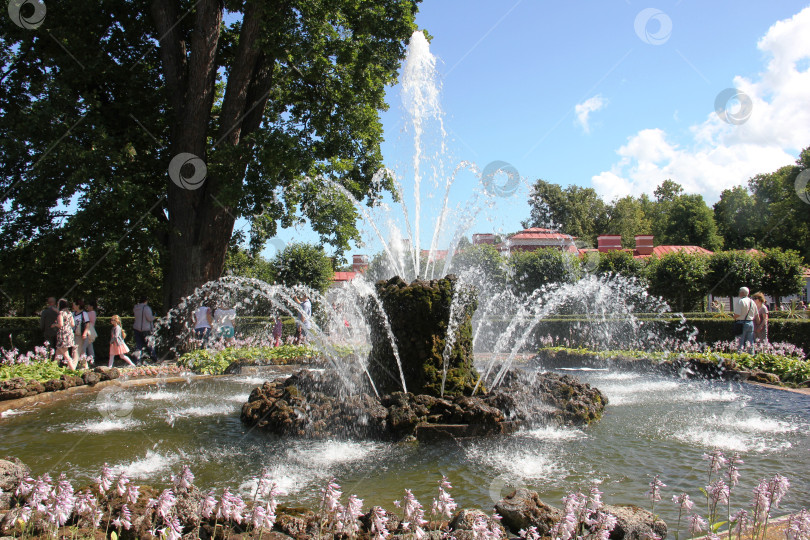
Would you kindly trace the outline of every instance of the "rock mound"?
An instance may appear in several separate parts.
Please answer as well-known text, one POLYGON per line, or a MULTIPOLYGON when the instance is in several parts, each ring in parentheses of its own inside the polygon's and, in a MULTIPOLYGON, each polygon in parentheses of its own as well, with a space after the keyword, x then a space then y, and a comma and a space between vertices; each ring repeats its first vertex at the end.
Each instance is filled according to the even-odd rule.
POLYGON ((242 409, 241 418, 246 424, 281 435, 314 438, 349 437, 389 440, 400 440, 415 437, 422 440, 440 438, 497 435, 514 431, 518 426, 553 423, 571 425, 587 424, 600 418, 607 400, 600 391, 571 377, 552 374, 526 374, 508 373, 503 384, 496 391, 477 396, 436 397, 431 395, 394 392, 380 397, 364 392, 348 395, 335 374, 327 371, 319 374, 301 370, 287 379, 265 383, 253 391, 242 409))

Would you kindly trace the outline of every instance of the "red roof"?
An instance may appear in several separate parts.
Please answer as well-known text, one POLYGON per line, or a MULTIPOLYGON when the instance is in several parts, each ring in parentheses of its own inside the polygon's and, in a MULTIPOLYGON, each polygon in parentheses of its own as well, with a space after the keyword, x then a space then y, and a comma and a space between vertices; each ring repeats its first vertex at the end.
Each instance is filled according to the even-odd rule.
MULTIPOLYGON (((444 260, 448 254, 448 250, 434 250, 432 256, 432 261, 437 261, 444 260)), ((430 253, 430 250, 421 249, 421 256, 428 257, 430 253)))
POLYGON ((646 258, 652 256, 662 257, 664 255, 677 252, 685 252, 689 254, 697 254, 710 255, 714 252, 701 247, 697 246, 662 245, 654 247, 651 255, 634 255, 635 258, 646 258))
POLYGON ((356 275, 356 272, 334 272, 333 276, 332 281, 337 282, 345 282, 352 281, 356 275))
POLYGON ((550 229, 542 228, 528 228, 510 237, 509 240, 528 239, 536 239, 569 240, 577 238, 570 235, 564 234, 550 229))
POLYGON ((805 268, 804 271, 803 276, 806 278, 810 278, 810 268, 805 268))

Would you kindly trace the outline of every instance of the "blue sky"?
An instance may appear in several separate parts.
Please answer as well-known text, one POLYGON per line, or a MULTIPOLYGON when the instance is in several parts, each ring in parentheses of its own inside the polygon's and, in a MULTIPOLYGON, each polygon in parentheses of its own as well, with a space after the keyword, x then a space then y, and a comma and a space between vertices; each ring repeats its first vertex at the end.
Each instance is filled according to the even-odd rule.
MULTIPOLYGON (((478 217, 470 232, 513 232, 528 215, 528 185, 538 178, 565 185, 593 187, 608 201, 623 195, 649 193, 666 177, 683 183, 688 191, 701 193, 711 205, 724 188, 744 183, 750 176, 792 163, 800 150, 810 144, 810 3, 798 2, 660 0, 659 4, 606 0, 555 2, 537 1, 424 0, 416 22, 433 36, 431 51, 437 58, 447 142, 444 164, 450 169, 461 160, 471 160, 481 168, 496 159, 513 165, 525 182, 513 197, 499 198, 478 217), (751 100, 750 112, 737 101, 728 102, 728 114, 742 116, 736 123, 724 122, 715 112, 715 99, 726 88, 736 88, 751 100)), ((392 107, 382 116, 386 139, 383 149, 386 165, 401 172, 406 193, 412 184, 407 166, 412 156, 412 135, 404 130, 399 86, 388 89, 387 100, 392 107)), ((451 189, 450 206, 460 207, 470 198, 476 179, 469 173, 451 189)), ((304 228, 279 233, 281 241, 317 239, 304 228)), ((366 246, 352 250, 371 254, 381 247, 369 234, 366 246)), ((434 201, 433 214, 422 218, 422 230, 429 230, 437 212, 434 201)), ((429 247, 430 238, 421 234, 421 246, 429 247)), ((413 201, 405 198, 413 220, 413 201)), ((269 246, 264 255, 272 256, 276 248, 269 246)))

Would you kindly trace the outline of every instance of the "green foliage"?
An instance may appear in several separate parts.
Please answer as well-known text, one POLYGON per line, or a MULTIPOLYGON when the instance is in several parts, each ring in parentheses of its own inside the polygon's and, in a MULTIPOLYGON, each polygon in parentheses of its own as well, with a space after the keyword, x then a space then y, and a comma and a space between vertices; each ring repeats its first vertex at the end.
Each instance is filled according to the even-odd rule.
POLYGON ((778 248, 764 249, 764 256, 758 259, 763 272, 761 288, 764 292, 777 301, 784 296, 799 294, 805 285, 805 278, 803 277, 804 265, 800 255, 797 251, 790 250, 784 251, 778 248))
POLYGON ((512 274, 512 285, 517 292, 527 294, 549 283, 557 283, 574 282, 579 278, 580 266, 580 261, 575 255, 553 248, 545 248, 528 252, 514 252, 507 261, 512 274))
POLYGON ((222 374, 228 366, 234 362, 257 363, 271 365, 302 364, 309 363, 321 356, 318 350, 307 346, 299 345, 283 345, 279 347, 253 347, 229 348, 219 351, 215 351, 207 349, 199 349, 182 355, 178 360, 178 365, 188 368, 196 373, 213 375, 222 374))
POLYGON ((651 234, 653 229, 652 218, 649 211, 650 202, 645 194, 640 198, 629 196, 614 201, 608 208, 608 221, 607 228, 599 234, 611 233, 621 235, 623 248, 635 248, 635 234, 651 234))
POLYGON ((576 237, 585 242, 595 246, 597 236, 603 233, 608 222, 608 208, 594 189, 571 185, 564 189, 560 186, 538 179, 533 186, 529 201, 531 209, 530 218, 521 224, 526 227, 554 228, 576 237))
POLYGON ((706 290, 704 282, 708 265, 707 256, 679 251, 680 252, 669 253, 660 258, 654 257, 650 260, 647 273, 650 284, 649 288, 652 293, 661 297, 676 311, 687 311, 699 305, 706 294, 706 290))
POLYGON ((658 221, 656 228, 659 234, 657 240, 660 244, 673 245, 693 245, 703 247, 714 252, 723 246, 723 239, 718 233, 712 210, 706 204, 702 196, 695 194, 681 194, 670 200, 664 200, 659 203, 660 208, 658 221))
POLYGON ((755 207, 755 199, 744 186, 737 186, 731 189, 727 189, 722 192, 719 200, 714 206, 714 218, 717 225, 719 234, 724 238, 724 245, 727 250, 742 250, 752 248, 756 246, 763 219, 758 213, 755 207))
POLYGON ((229 249, 226 256, 224 274, 257 279, 269 283, 273 283, 275 279, 274 271, 270 261, 268 261, 258 254, 254 254, 249 251, 238 246, 235 246, 229 249))
POLYGON ((331 283, 333 272, 331 259, 324 252, 323 247, 302 243, 292 243, 284 248, 270 263, 271 268, 278 282, 287 286, 293 286, 302 284, 324 293, 331 283))
POLYGON ((0 380, 6 380, 19 377, 28 380, 33 380, 43 382, 54 379, 58 379, 63 375, 81 375, 83 371, 71 370, 66 367, 59 366, 56 362, 50 361, 42 361, 28 364, 0 365, 0 380))
POLYGON ((797 250, 806 262, 810 263, 810 206, 796 194, 796 180, 799 174, 810 167, 810 146, 802 151, 796 165, 783 167, 771 173, 757 175, 749 180, 749 188, 754 195, 756 214, 763 217, 761 228, 757 233, 760 247, 777 247, 787 250, 797 250))
POLYGON ((609 273, 618 274, 629 277, 641 278, 645 276, 646 264, 643 260, 635 259, 631 253, 627 251, 611 251, 606 253, 600 253, 597 268, 598 274, 605 274, 609 273))
POLYGON ((762 286, 763 271, 760 265, 759 257, 743 251, 727 251, 715 253, 709 257, 708 270, 705 277, 706 290, 712 295, 731 297, 737 296, 740 288, 744 286, 749 288, 752 294, 762 286))
POLYGON ((459 275, 463 272, 471 270, 482 277, 489 284, 505 284, 507 277, 507 271, 504 259, 497 250, 493 246, 485 244, 468 247, 454 254, 449 272, 459 275))
POLYGON ((164 0, 147 9, 133 2, 59 2, 48 6, 48 15, 38 32, 4 24, 1 41, 0 136, 0 286, 11 298, 0 294, 0 313, 33 314, 45 296, 82 294, 101 297, 114 312, 131 308, 133 294, 146 293, 155 306, 166 297, 170 304, 203 282, 219 277, 235 220, 243 218, 249 222, 251 247, 258 248, 279 229, 307 220, 323 241, 343 251, 358 236, 355 207, 345 197, 323 196, 325 185, 319 174, 334 180, 361 202, 393 188, 389 178, 375 184, 371 179, 382 163, 380 111, 386 109, 385 89, 395 82, 407 39, 414 30, 418 0, 339 1, 307 0, 278 4, 231 2, 198 4, 177 0, 164 0), (207 175, 201 188, 190 192, 174 186, 167 173, 168 163, 180 152, 192 152, 205 162, 207 175), (68 201, 75 201, 76 213, 66 216, 68 201))
POLYGON ((763 371, 778 375, 783 382, 797 384, 810 380, 810 361, 794 356, 779 355, 770 353, 758 353, 753 355, 745 352, 721 352, 710 350, 686 353, 682 352, 660 351, 625 350, 593 351, 586 348, 554 347, 542 347, 540 351, 562 352, 573 355, 603 358, 620 357, 636 359, 645 359, 656 363, 669 362, 685 359, 695 359, 718 363, 728 367, 763 371))

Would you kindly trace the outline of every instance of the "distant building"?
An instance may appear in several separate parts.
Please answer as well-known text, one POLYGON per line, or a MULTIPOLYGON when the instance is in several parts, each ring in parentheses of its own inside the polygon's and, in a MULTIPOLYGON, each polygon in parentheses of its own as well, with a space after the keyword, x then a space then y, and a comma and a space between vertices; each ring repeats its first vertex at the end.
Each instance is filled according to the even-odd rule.
MULTIPOLYGON (((507 256, 514 252, 521 251, 533 251, 544 248, 553 248, 572 253, 578 253, 578 249, 575 243, 576 237, 546 228, 530 228, 519 232, 508 238, 503 242, 495 246, 500 251, 502 255, 507 256)), ((475 235, 483 237, 484 235, 475 235)))

